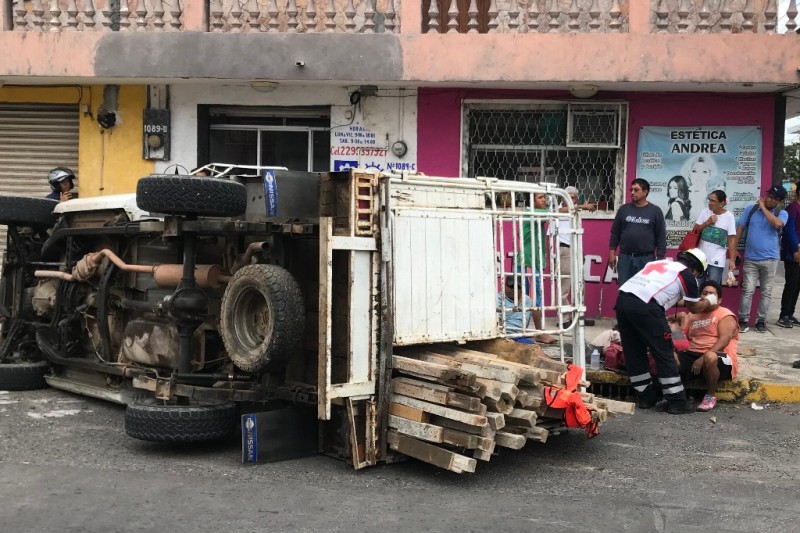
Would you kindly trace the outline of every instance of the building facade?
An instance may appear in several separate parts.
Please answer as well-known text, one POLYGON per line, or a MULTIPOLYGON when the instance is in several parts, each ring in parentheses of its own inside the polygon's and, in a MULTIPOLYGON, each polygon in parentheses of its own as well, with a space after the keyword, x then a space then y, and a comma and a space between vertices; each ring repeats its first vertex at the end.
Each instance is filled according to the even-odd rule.
MULTIPOLYGON (((315 171, 360 167, 448 176, 482 176, 577 185, 583 200, 598 203, 599 210, 584 219, 588 315, 612 313, 612 297, 600 295, 614 275, 606 270, 608 231, 616 208, 626 201, 629 182, 640 176, 652 182, 651 200, 668 212, 680 195, 686 212, 667 221, 673 247, 692 224, 710 186, 725 188, 736 213, 773 182, 780 182, 784 119, 800 114, 796 1, 763 0, 355 0, 0 0, 0 117, 0 194, 47 194, 46 172, 55 165, 75 167, 82 197, 132 192, 138 178, 151 172, 184 172, 211 161, 282 166, 315 171), (704 163, 710 175, 690 179, 704 163), (683 177, 686 186, 672 186, 675 176, 683 177)), ((738 298, 725 294, 728 305, 738 298)))

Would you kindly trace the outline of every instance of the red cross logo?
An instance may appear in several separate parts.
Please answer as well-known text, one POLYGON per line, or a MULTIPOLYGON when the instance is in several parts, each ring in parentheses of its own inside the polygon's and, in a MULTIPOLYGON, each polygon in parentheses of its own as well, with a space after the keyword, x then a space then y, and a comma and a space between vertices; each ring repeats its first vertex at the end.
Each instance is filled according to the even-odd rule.
POLYGON ((666 265, 661 262, 649 262, 645 267, 642 272, 646 275, 654 271, 658 273, 666 273, 668 269, 666 265))

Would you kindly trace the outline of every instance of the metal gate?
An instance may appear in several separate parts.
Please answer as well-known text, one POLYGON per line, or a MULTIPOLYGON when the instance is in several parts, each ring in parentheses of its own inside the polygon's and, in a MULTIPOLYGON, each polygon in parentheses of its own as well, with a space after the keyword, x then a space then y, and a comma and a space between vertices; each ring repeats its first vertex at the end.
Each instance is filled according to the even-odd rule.
MULTIPOLYGON (((33 104, 12 104, 0 103, 0 194, 40 197, 46 196, 50 191, 47 179, 48 171, 57 166, 66 166, 77 172, 79 137, 79 111, 77 105, 33 104)), ((0 226, 0 257, 5 250, 6 238, 6 226, 0 226)))

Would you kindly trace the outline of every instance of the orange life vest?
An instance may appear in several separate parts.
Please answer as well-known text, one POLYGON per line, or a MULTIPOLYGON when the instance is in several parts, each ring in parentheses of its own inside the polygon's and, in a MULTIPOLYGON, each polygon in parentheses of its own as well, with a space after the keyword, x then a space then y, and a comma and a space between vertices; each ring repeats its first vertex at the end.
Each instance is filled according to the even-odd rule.
POLYGON ((592 438, 600 433, 594 420, 584 404, 577 387, 583 373, 580 367, 573 365, 569 365, 565 379, 565 388, 545 387, 544 396, 547 406, 553 408, 564 409, 564 421, 567 427, 574 428, 581 428, 585 430, 588 438, 592 438))

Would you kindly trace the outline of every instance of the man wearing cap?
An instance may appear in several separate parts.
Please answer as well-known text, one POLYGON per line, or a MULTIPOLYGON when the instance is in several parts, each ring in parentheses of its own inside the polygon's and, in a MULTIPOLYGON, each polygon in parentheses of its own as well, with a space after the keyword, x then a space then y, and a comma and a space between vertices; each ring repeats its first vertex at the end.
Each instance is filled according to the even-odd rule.
POLYGON ((672 332, 666 318, 666 310, 682 301, 691 313, 704 313, 710 308, 709 299, 701 299, 697 278, 702 277, 707 267, 707 259, 701 250, 695 248, 678 253, 676 262, 668 259, 652 261, 620 287, 615 307, 619 331, 632 386, 637 392, 637 408, 648 409, 656 406, 658 395, 649 368, 647 352, 651 352, 655 360, 658 380, 665 402, 662 406, 670 414, 682 414, 694 412, 695 408, 687 398, 673 353, 672 332))
POLYGON ((786 198, 787 192, 781 185, 770 187, 765 197, 760 197, 755 204, 745 208, 737 222, 736 247, 746 230, 746 240, 742 268, 743 274, 742 291, 739 304, 739 330, 743 333, 749 330, 749 319, 753 296, 757 280, 760 285, 761 293, 757 310, 755 326, 758 332, 765 333, 767 329, 765 321, 771 301, 772 286, 780 256, 780 232, 788 220, 788 213, 779 207, 781 202, 786 198))

